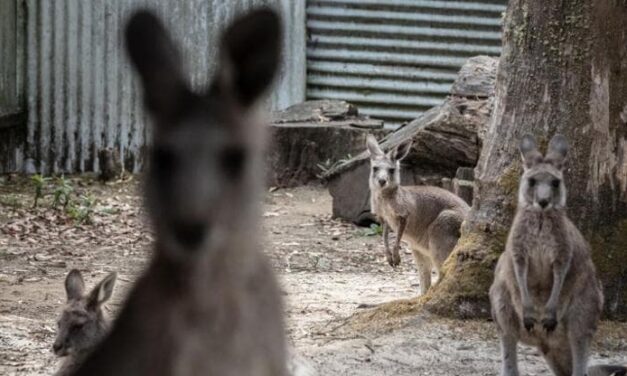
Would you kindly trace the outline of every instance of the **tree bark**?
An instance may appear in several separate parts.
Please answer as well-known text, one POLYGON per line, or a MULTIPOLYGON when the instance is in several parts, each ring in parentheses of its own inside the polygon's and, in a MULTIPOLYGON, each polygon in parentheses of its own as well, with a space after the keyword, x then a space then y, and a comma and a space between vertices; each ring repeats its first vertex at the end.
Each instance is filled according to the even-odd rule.
POLYGON ((471 214, 462 229, 462 236, 456 248, 445 264, 440 281, 423 300, 426 308, 437 313, 459 317, 480 317, 489 315, 488 290, 493 278, 493 269, 504 245, 516 206, 518 182, 522 170, 517 146, 524 133, 534 134, 544 148, 554 133, 563 133, 568 139, 571 146, 565 180, 568 189, 568 214, 591 244, 594 262, 604 286, 606 315, 611 318, 627 319, 627 30, 627 3, 623 0, 511 0, 505 17, 504 44, 497 76, 495 105, 476 170, 476 186, 471 214))

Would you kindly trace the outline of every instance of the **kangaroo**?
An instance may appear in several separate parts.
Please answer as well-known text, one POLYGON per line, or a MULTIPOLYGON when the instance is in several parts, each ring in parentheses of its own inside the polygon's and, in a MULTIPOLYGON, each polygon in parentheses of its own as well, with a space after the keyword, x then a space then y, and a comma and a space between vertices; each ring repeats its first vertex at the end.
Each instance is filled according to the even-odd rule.
MULTIPOLYGON (((566 190, 563 173, 568 147, 567 139, 560 135, 555 135, 550 142, 545 157, 540 153, 532 136, 526 134, 520 144, 524 171, 520 180, 517 211, 510 230, 505 250, 497 263, 494 280, 489 293, 493 317, 500 334, 502 362, 501 376, 518 376, 516 349, 519 341, 539 348, 553 373, 559 376, 586 376, 590 342, 595 332, 603 304, 602 289, 590 256, 589 246, 581 234, 566 215, 566 190)), ((620 371, 622 367, 596 366, 589 369, 590 375, 608 375, 620 371)))
POLYGON ((150 12, 143 10, 132 15, 125 29, 126 48, 144 89, 145 104, 154 122, 154 137, 145 184, 147 207, 156 235, 154 254, 150 264, 135 284, 110 332, 86 359, 74 375, 87 376, 174 375, 178 376, 209 375, 231 376, 240 375, 281 376, 287 374, 281 294, 270 264, 261 251, 258 236, 262 151, 265 129, 255 116, 255 104, 271 83, 279 64, 281 26, 275 11, 262 8, 236 19, 223 34, 220 41, 218 69, 207 91, 194 92, 189 88, 183 73, 176 48, 161 22, 150 12))
POLYGON ((117 274, 111 273, 95 286, 89 294, 85 294, 85 285, 80 271, 73 269, 68 274, 65 281, 65 288, 67 296, 67 303, 63 309, 58 322, 58 332, 53 347, 54 353, 58 356, 66 358, 56 375, 61 376, 69 375, 76 366, 92 349, 106 333, 108 325, 107 320, 103 312, 103 304, 111 297, 115 283, 117 274))
POLYGON ((464 200, 450 192, 440 188, 431 186, 400 186, 400 161, 406 157, 411 148, 411 141, 403 143, 386 154, 381 149, 373 135, 367 135, 367 146, 370 156, 371 169, 369 179, 371 210, 382 221, 384 246, 387 260, 392 267, 400 265, 400 239, 405 239, 409 244, 416 262, 419 273, 421 293, 425 294, 431 285, 431 270, 434 266, 439 274, 441 266, 456 245, 460 234, 460 227, 470 209, 464 200), (388 238, 390 226, 397 234, 394 246, 390 252, 388 238))

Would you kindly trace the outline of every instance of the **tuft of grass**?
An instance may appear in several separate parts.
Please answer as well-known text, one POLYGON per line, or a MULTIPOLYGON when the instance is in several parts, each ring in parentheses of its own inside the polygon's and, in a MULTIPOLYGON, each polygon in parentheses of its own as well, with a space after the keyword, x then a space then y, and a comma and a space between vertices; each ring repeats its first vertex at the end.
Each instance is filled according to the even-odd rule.
POLYGON ((51 179, 50 177, 46 177, 36 174, 31 177, 31 182, 34 188, 34 199, 33 208, 36 208, 40 199, 43 198, 47 185, 51 179))
POLYGON ((96 204, 96 200, 93 196, 87 195, 82 195, 77 203, 72 201, 66 208, 66 212, 69 217, 74 220, 77 225, 84 224, 93 224, 93 215, 96 204))
POLYGON ((52 205, 54 209, 61 203, 65 210, 69 204, 71 199, 71 195, 74 189, 69 180, 61 176, 55 180, 55 184, 53 196, 53 201, 52 205))
POLYGON ((369 227, 368 229, 364 230, 363 235, 366 236, 382 236, 383 232, 383 228, 380 224, 372 223, 369 227))

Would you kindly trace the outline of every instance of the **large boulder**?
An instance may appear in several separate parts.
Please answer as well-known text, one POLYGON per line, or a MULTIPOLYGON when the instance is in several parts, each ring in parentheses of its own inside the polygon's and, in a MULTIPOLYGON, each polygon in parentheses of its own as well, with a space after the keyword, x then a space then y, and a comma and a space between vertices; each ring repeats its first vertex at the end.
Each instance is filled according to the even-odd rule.
MULTIPOLYGON (((389 150, 409 139, 413 140, 412 150, 403 163, 402 184, 411 185, 424 184, 442 186, 455 192, 469 202, 472 198, 472 176, 471 170, 476 165, 482 145, 482 141, 492 109, 497 60, 488 56, 471 57, 464 65, 451 89, 450 95, 442 104, 431 109, 418 118, 384 137, 381 142, 382 150, 389 150)), ((375 219, 370 215, 368 182, 369 166, 368 154, 365 150, 365 143, 361 144, 359 153, 352 158, 339 164, 326 172, 323 177, 328 183, 329 191, 333 198, 333 216, 351 221, 358 224, 367 224, 375 219)))

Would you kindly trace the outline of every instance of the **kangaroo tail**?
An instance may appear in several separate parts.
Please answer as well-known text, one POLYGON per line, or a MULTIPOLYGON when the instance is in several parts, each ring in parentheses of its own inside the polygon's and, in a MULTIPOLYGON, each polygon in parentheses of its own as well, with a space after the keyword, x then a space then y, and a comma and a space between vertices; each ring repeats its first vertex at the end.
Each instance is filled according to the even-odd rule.
POLYGON ((618 365, 596 365, 588 368, 588 376, 627 376, 627 367, 618 365))

